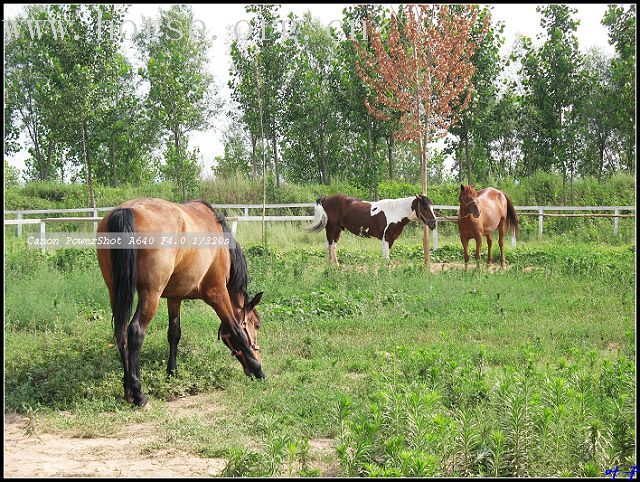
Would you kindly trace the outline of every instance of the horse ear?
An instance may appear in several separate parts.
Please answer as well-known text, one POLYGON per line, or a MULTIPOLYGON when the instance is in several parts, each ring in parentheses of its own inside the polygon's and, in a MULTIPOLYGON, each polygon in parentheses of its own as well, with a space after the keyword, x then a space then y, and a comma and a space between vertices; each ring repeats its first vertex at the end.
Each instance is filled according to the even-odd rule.
POLYGON ((461 187, 461 191, 464 191, 464 185, 462 184, 459 186, 461 187))
POLYGON ((256 294, 249 304, 249 311, 253 310, 261 300, 263 293, 264 292, 259 292, 261 293, 256 294))

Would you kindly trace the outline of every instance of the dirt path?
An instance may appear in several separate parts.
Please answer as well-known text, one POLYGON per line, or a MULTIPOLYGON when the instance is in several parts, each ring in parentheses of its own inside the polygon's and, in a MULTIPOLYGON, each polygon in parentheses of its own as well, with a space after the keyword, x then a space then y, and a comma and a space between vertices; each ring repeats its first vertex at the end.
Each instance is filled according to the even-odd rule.
POLYGON ((205 459, 183 452, 172 450, 156 450, 151 453, 145 453, 143 447, 154 440, 153 426, 139 425, 136 430, 137 437, 120 436, 116 438, 71 438, 60 434, 42 433, 29 435, 27 429, 27 418, 14 414, 5 414, 5 444, 4 477, 11 477, 202 477, 219 475, 227 462, 223 459, 205 459))
MULTIPOLYGON (((463 262, 439 262, 431 261, 430 270, 433 273, 438 273, 443 271, 456 270, 465 270, 465 266, 463 262)), ((467 269, 472 270, 478 269, 487 271, 492 273, 497 272, 502 270, 499 262, 488 265, 484 261, 478 265, 474 261, 469 263, 467 269)), ((345 270, 349 270, 354 269, 362 273, 366 273, 371 270, 376 275, 382 267, 381 265, 358 265, 354 266, 344 265, 340 265, 345 270)), ((387 267, 392 270, 403 266, 403 262, 398 260, 392 260, 387 267)), ((535 269, 534 267, 528 267, 523 270, 529 272, 535 269)), ((506 269, 510 269, 511 265, 507 265, 506 269)))
MULTIPOLYGON (((151 423, 138 423, 128 426, 128 432, 115 434, 111 437, 99 437, 87 438, 71 437, 62 433, 48 433, 29 430, 29 418, 13 413, 4 415, 5 426, 4 431, 4 477, 207 477, 220 475, 226 465, 226 460, 219 458, 201 458, 185 451, 164 448, 148 450, 149 445, 157 441, 159 432, 158 427, 151 423)), ((224 412, 224 407, 218 403, 216 395, 209 393, 176 399, 167 403, 167 409, 175 419, 197 414, 224 412)), ((311 466, 320 469, 323 476, 334 476, 338 474, 338 466, 335 458, 334 439, 310 439, 310 452, 311 466)))

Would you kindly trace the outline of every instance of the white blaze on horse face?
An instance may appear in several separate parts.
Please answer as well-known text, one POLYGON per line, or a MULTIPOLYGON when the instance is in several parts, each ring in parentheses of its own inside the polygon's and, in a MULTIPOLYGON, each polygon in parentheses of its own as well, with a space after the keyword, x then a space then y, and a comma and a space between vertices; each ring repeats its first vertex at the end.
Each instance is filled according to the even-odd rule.
POLYGON ((429 205, 429 207, 431 211, 433 218, 434 219, 436 219, 436 216, 432 205, 429 205))

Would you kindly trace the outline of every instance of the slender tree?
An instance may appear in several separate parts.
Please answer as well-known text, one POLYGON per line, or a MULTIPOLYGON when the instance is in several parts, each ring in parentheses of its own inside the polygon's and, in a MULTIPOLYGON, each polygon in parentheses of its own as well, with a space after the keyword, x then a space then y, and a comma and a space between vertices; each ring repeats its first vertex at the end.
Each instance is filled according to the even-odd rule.
MULTIPOLYGON (((17 142, 20 131, 26 131, 29 143, 27 148, 32 156, 26 163, 32 179, 48 180, 54 177, 56 169, 56 144, 53 133, 47 120, 47 110, 51 107, 47 100, 47 43, 52 40, 42 36, 48 34, 40 30, 40 35, 31 36, 17 30, 17 35, 9 37, 5 45, 5 130, 5 151, 14 152, 20 147, 17 142)), ((24 30, 27 22, 44 22, 47 17, 47 8, 42 6, 29 6, 24 13, 13 20, 15 27, 24 30)))
MULTIPOLYGON (((386 47, 379 29, 369 20, 367 26, 374 55, 370 55, 362 46, 356 43, 360 58, 357 68, 362 78, 376 93, 375 103, 366 101, 367 108, 374 117, 389 119, 386 109, 400 113, 400 128, 396 133, 397 139, 414 141, 420 159, 423 195, 427 193, 427 168, 428 160, 427 147, 430 142, 446 135, 450 127, 469 104, 473 91, 471 79, 475 71, 472 58, 476 44, 470 33, 478 15, 477 7, 465 6, 458 10, 446 5, 413 5, 399 9, 399 15, 392 14, 386 47)), ((430 261, 428 229, 425 224, 423 239, 424 261, 428 267, 430 261)))
POLYGON ((494 134, 494 115, 498 102, 498 77, 504 66, 500 53, 500 49, 504 41, 502 34, 505 25, 500 22, 495 26, 486 20, 491 14, 489 7, 483 7, 480 12, 472 28, 471 34, 476 40, 477 46, 471 59, 476 70, 470 83, 475 91, 468 108, 461 113, 459 124, 451 126, 451 133, 460 138, 456 143, 457 157, 459 161, 459 179, 462 180, 465 172, 468 185, 472 183, 474 173, 485 178, 496 169, 492 164, 492 155, 490 144, 494 134))
POLYGON ((166 165, 163 170, 164 174, 175 181, 181 194, 184 198, 198 176, 199 168, 196 161, 196 151, 189 151, 187 133, 196 130, 205 130, 211 126, 212 120, 219 106, 215 97, 216 93, 212 75, 207 70, 210 41, 205 31, 197 27, 190 6, 174 5, 169 10, 160 10, 160 19, 148 22, 136 38, 138 48, 145 65, 138 71, 149 84, 147 103, 167 137, 165 152, 166 165))
POLYGON ((629 173, 633 173, 635 168, 636 146, 636 4, 630 4, 625 7, 617 5, 609 5, 601 23, 609 29, 609 43, 614 46, 617 54, 610 66, 612 83, 615 89, 615 94, 617 109, 617 131, 620 142, 620 152, 626 169, 629 173))
POLYGON ((48 6, 47 15, 59 25, 64 25, 64 34, 56 37, 48 36, 47 51, 48 61, 45 65, 47 80, 47 122, 57 138, 66 146, 71 157, 81 165, 87 186, 90 207, 95 207, 94 186, 94 173, 98 159, 94 156, 100 146, 99 135, 99 126, 107 104, 110 85, 115 81, 111 67, 119 56, 120 40, 117 34, 111 35, 106 31, 105 25, 113 24, 120 25, 126 11, 125 7, 117 5, 56 5, 48 6))

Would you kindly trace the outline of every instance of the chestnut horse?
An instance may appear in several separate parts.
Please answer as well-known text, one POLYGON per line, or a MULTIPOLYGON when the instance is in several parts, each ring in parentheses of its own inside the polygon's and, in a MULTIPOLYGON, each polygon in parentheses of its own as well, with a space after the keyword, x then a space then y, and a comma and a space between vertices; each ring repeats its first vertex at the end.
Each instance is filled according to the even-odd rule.
POLYGON ((477 191, 470 185, 462 185, 459 197, 460 205, 458 217, 458 222, 460 237, 464 250, 465 267, 467 267, 469 259, 468 244, 470 239, 475 239, 476 245, 475 259, 479 262, 483 236, 487 236, 488 252, 488 264, 492 264, 492 234, 497 228, 499 232, 499 240, 501 267, 505 269, 506 265, 504 254, 504 236, 507 229, 512 228, 515 236, 518 226, 518 220, 514 206, 509 198, 503 192, 491 187, 477 191))
POLYGON ((316 232, 325 227, 329 261, 338 266, 337 253, 337 245, 341 232, 345 229, 356 235, 367 237, 374 237, 382 241, 382 256, 388 260, 391 247, 409 222, 418 219, 427 225, 432 231, 435 227, 436 219, 432 201, 424 195, 399 199, 387 199, 374 202, 369 202, 342 195, 335 195, 318 198, 315 208, 315 215, 311 225, 305 229, 316 232))
POLYGON ((261 355, 256 340, 261 320, 255 309, 261 298, 262 292, 250 299, 247 293, 248 276, 245 257, 239 245, 235 245, 223 216, 218 216, 211 205, 205 201, 193 201, 182 205, 158 199, 145 198, 125 202, 105 215, 98 227, 98 236, 116 233, 126 239, 133 237, 142 240, 151 233, 167 233, 177 236, 196 233, 232 241, 226 244, 222 242, 213 247, 178 247, 146 248, 142 247, 98 248, 98 259, 104 280, 108 288, 113 316, 114 333, 124 370, 123 380, 125 400, 143 407, 148 401, 141 389, 140 372, 140 352, 148 326, 155 314, 161 297, 168 299, 169 326, 168 331, 169 353, 167 375, 175 374, 177 346, 181 336, 180 321, 180 308, 182 299, 202 299, 214 309, 221 321, 218 334, 241 364, 246 375, 264 378, 261 355), (138 294, 137 306, 130 320, 136 290, 138 294))

